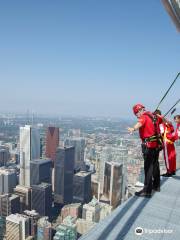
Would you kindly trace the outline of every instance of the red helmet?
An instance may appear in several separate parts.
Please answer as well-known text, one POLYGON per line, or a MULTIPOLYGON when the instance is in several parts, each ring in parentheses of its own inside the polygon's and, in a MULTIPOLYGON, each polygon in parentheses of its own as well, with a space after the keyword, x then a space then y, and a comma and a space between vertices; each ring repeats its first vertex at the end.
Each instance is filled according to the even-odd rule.
POLYGON ((133 106, 133 111, 135 115, 142 109, 145 108, 142 104, 137 104, 133 106))

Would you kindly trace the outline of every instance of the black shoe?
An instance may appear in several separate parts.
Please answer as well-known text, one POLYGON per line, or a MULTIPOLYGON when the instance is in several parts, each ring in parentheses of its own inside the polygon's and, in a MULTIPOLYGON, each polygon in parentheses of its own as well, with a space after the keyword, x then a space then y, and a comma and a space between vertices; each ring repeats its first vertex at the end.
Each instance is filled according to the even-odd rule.
POLYGON ((173 170, 172 175, 176 175, 176 171, 174 171, 173 170))
POLYGON ((150 198, 151 196, 151 194, 143 191, 142 189, 141 191, 137 192, 135 192, 135 195, 139 197, 145 197, 150 198))
POLYGON ((157 192, 160 192, 160 187, 153 187, 153 190, 157 192))
POLYGON ((171 177, 173 175, 170 173, 164 173, 166 174, 162 174, 161 176, 166 177, 171 177))

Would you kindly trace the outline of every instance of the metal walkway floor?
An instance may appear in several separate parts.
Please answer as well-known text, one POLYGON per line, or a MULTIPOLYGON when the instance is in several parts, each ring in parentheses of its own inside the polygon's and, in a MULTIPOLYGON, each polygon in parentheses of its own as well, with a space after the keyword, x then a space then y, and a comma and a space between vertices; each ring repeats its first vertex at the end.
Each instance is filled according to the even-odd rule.
POLYGON ((81 237, 80 240, 122 240, 168 240, 172 239, 175 240, 180 240, 180 170, 178 170, 175 176, 168 178, 164 177, 161 181, 161 192, 155 192, 150 199, 146 198, 138 197, 134 196, 129 199, 112 212, 112 214, 100 222, 86 234, 81 237))

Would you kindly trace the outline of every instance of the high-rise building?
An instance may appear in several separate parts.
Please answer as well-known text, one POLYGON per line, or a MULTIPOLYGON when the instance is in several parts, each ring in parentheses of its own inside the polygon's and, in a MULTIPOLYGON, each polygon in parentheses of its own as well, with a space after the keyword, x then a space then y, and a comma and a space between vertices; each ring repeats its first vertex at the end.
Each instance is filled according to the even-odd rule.
POLYGON ((59 128, 55 127, 49 127, 47 128, 46 137, 46 157, 51 159, 54 163, 54 161, 56 157, 56 151, 59 145, 59 128))
POLYGON ((76 225, 75 223, 76 219, 70 216, 67 216, 64 220, 62 224, 59 225, 56 229, 56 233, 53 239, 54 240, 76 240, 77 238, 77 234, 76 225))
POLYGON ((9 215, 11 211, 10 211, 9 196, 8 194, 3 194, 5 195, 0 195, 0 216, 5 217, 9 215))
POLYGON ((32 185, 32 209, 36 210, 39 214, 41 216, 46 216, 50 217, 51 216, 52 204, 52 185, 47 183, 42 183, 38 185, 32 185))
POLYGON ((20 155, 17 149, 16 150, 12 150, 10 153, 11 156, 10 157, 12 162, 16 164, 19 164, 20 162, 20 155))
POLYGON ((46 139, 45 138, 46 130, 43 125, 44 124, 38 123, 40 124, 37 124, 40 134, 40 158, 46 158, 45 153, 45 141, 46 139))
POLYGON ((20 213, 21 213, 26 210, 31 210, 31 189, 32 188, 28 187, 17 185, 15 189, 14 190, 14 194, 19 196, 20 198, 20 213))
POLYGON ((108 204, 100 202, 101 209, 100 214, 100 220, 102 220, 108 216, 109 215, 110 215, 113 209, 112 206, 111 206, 108 204))
POLYGON ((6 228, 6 222, 5 217, 0 217, 0 240, 3 240, 5 236, 6 228))
POLYGON ((25 125, 25 127, 20 127, 20 185, 30 187, 30 161, 34 160, 35 159, 39 159, 40 157, 40 137, 39 130, 29 125, 25 125))
POLYGON ((90 172, 80 171, 74 175, 73 190, 73 201, 76 202, 86 203, 90 202, 92 198, 91 183, 91 174, 90 172))
POLYGON ((18 213, 20 212, 20 200, 19 196, 12 194, 13 195, 7 194, 3 194, 5 195, 0 195, 0 216, 5 217, 11 214, 18 213))
POLYGON ((85 139, 83 138, 78 137, 78 138, 72 137, 74 138, 67 138, 65 141, 65 146, 67 147, 74 146, 75 148, 75 161, 74 168, 76 171, 81 170, 85 170, 84 154, 85 152, 85 139))
POLYGON ((11 210, 11 214, 20 213, 20 197, 14 194, 12 194, 9 198, 9 203, 11 210))
POLYGON ((37 236, 37 240, 51 240, 52 238, 52 226, 50 222, 49 222, 47 217, 42 217, 44 218, 40 218, 38 222, 37 236))
POLYGON ((67 148, 58 148, 56 155, 55 165, 55 174, 54 193, 54 202, 56 203, 65 204, 72 203, 73 199, 73 185, 74 165, 74 147, 71 147, 67 148))
POLYGON ((108 203, 114 208, 118 206, 121 202, 122 196, 123 176, 123 164, 122 164, 115 162, 105 162, 104 178, 104 182, 103 195, 105 198, 100 199, 103 201, 103 200, 108 203))
POLYGON ((100 197, 100 181, 99 183, 98 175, 96 174, 91 174, 91 186, 92 196, 95 196, 99 201, 100 197))
POLYGON ((68 137, 80 137, 81 135, 81 130, 79 129, 71 129, 69 130, 68 131, 68 137))
POLYGON ((0 168, 2 166, 6 166, 7 163, 10 158, 10 154, 8 149, 2 146, 0 146, 0 168))
POLYGON ((34 210, 31 211, 27 210, 25 211, 24 211, 23 215, 27 216, 29 220, 29 235, 35 238, 37 235, 37 223, 40 217, 38 213, 34 210))
POLYGON ((98 201, 94 196, 93 199, 88 204, 84 204, 83 207, 82 218, 90 222, 99 222, 100 218, 101 205, 100 205, 98 201))
POLYGON ((81 203, 72 203, 74 204, 69 204, 64 206, 61 210, 61 222, 68 216, 70 216, 76 218, 80 218, 82 215, 82 207, 81 203))
POLYGON ((29 228, 28 223, 28 218, 22 215, 18 214, 10 214, 6 219, 6 239, 9 240, 27 240, 25 239, 29 236, 28 232, 29 228))
POLYGON ((13 188, 16 186, 17 182, 17 178, 15 170, 12 169, 0 168, 0 194, 11 193, 13 193, 13 188))
POLYGON ((81 235, 85 234, 90 231, 90 229, 94 227, 96 224, 95 222, 89 221, 84 219, 78 218, 76 222, 77 228, 77 232, 81 235))
POLYGON ((42 182, 50 183, 51 185, 51 177, 52 161, 47 159, 38 159, 30 162, 30 172, 31 186, 33 185, 37 185, 41 183, 42 182))
POLYGON ((126 178, 127 174, 126 169, 128 153, 128 150, 126 146, 122 144, 122 140, 120 145, 116 147, 104 147, 100 155, 99 177, 100 187, 100 191, 101 195, 103 192, 104 186, 104 176, 105 166, 105 162, 116 162, 120 164, 123 164, 123 191, 122 191, 124 194, 126 183, 126 178))

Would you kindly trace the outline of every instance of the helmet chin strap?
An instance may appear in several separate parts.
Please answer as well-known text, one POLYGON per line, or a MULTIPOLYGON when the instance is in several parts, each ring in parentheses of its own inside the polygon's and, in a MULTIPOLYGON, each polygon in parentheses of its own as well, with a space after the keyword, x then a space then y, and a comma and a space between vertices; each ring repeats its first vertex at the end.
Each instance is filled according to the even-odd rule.
POLYGON ((136 115, 138 118, 145 112, 145 108, 142 108, 141 111, 140 109, 136 115))
POLYGON ((143 108, 139 111, 141 115, 143 113, 146 111, 145 108, 143 108))

